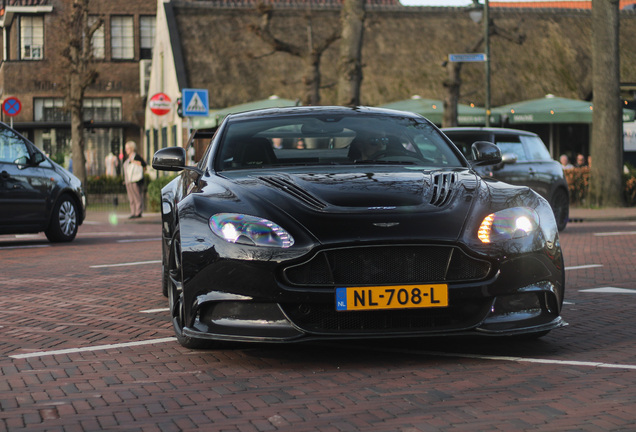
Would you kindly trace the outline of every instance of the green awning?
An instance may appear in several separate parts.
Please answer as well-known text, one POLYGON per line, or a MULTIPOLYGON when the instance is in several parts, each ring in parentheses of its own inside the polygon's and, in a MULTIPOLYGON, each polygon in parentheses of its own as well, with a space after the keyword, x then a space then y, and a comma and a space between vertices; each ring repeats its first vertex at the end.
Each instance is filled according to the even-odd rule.
MULTIPOLYGON (((548 94, 545 98, 523 101, 499 107, 493 109, 493 111, 507 118, 510 124, 556 123, 581 124, 592 123, 593 111, 593 103, 584 101, 557 97, 548 94)), ((635 116, 635 110, 623 109, 623 122, 633 121, 635 116)))
POLYGON ((281 107, 295 106, 300 105, 298 101, 280 98, 276 96, 272 96, 267 99, 247 103, 233 106, 214 111, 210 110, 209 116, 203 117, 195 117, 191 118, 192 126, 193 129, 204 129, 213 128, 219 126, 225 117, 229 114, 259 109, 281 107))
MULTIPOLYGON (((441 125, 443 121, 443 101, 439 100, 429 99, 422 98, 418 96, 414 96, 409 99, 388 103, 379 106, 383 108, 391 109, 416 113, 422 115, 436 125, 441 125)), ((485 125, 486 116, 486 112, 484 108, 470 106, 463 104, 458 104, 458 125, 485 125)), ((499 123, 499 115, 491 114, 491 123, 499 123)))

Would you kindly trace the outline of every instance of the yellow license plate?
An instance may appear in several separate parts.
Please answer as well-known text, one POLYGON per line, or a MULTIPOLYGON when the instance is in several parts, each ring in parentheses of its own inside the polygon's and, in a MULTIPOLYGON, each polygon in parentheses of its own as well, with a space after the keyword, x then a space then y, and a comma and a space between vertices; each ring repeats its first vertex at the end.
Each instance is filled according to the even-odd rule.
POLYGON ((430 284, 423 285, 385 286, 363 287, 344 287, 336 288, 336 311, 342 311, 363 310, 417 308, 448 307, 448 284, 430 284))

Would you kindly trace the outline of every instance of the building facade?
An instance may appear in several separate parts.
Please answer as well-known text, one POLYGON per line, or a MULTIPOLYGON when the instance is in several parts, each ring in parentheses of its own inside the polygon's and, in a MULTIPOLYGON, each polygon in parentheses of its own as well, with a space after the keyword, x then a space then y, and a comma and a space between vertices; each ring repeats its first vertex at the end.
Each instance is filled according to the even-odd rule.
MULTIPOLYGON (((65 31, 75 0, 0 0, 0 18, 2 57, 0 68, 0 98, 3 102, 9 99, 19 101, 20 109, 18 113, 3 110, 1 118, 31 140, 57 162, 68 168, 71 152, 70 113, 65 108, 67 68, 68 62, 64 55, 69 39, 65 31)), ((144 112, 155 34, 156 12, 156 0, 112 0, 106 1, 90 0, 89 5, 89 21, 103 21, 92 40, 93 66, 98 76, 85 92, 84 107, 87 171, 88 176, 98 176, 106 173, 108 159, 111 153, 120 158, 126 140, 143 141, 144 112)))

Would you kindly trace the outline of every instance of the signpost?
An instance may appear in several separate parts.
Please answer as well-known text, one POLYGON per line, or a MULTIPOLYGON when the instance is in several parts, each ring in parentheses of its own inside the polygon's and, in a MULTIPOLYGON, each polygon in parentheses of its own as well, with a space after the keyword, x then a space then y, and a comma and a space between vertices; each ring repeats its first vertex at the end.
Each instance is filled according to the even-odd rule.
POLYGON ((19 114, 22 108, 21 101, 16 97, 8 97, 3 101, 2 105, 2 109, 3 113, 11 118, 10 126, 13 127, 13 117, 19 114))
POLYGON ((157 93, 151 97, 149 103, 149 107, 152 113, 156 115, 161 116, 169 113, 172 107, 171 99, 164 93, 157 93))
POLYGON ((209 116, 208 89, 187 89, 182 89, 183 109, 183 114, 185 117, 198 116, 209 116))
POLYGON ((449 54, 449 62, 486 62, 487 58, 485 53, 468 53, 466 54, 449 54))

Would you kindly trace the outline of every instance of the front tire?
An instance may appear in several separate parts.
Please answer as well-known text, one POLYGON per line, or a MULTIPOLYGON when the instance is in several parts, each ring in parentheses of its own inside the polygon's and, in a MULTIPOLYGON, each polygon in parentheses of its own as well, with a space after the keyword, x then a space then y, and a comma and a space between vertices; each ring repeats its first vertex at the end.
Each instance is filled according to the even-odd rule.
POLYGON ((77 206, 73 199, 67 195, 63 195, 56 203, 53 209, 48 227, 44 232, 49 241, 54 242, 69 242, 75 239, 78 229, 78 215, 77 206))
POLYGON ((171 318, 177 341, 184 347, 191 349, 198 349, 207 347, 211 344, 206 340, 197 339, 184 335, 183 330, 185 326, 185 310, 183 290, 183 283, 180 238, 179 232, 177 232, 172 242, 171 251, 168 263, 168 268, 166 272, 167 278, 167 289, 171 318))

